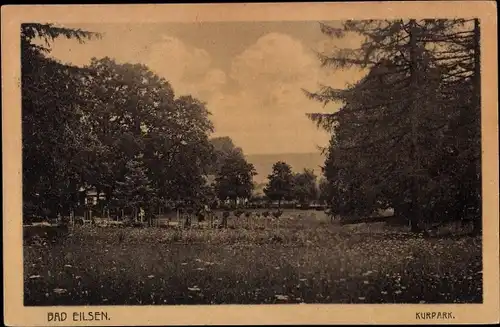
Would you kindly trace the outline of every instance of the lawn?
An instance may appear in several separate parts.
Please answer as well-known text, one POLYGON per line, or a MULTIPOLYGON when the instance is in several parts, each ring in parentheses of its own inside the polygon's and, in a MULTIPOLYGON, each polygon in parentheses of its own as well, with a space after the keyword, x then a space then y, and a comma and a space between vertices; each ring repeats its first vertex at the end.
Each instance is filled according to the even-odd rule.
POLYGON ((462 236, 425 238, 409 234, 402 228, 387 227, 382 223, 340 226, 329 222, 320 212, 301 212, 289 211, 284 214, 279 223, 261 218, 233 218, 227 230, 212 230, 194 226, 191 230, 179 230, 171 228, 118 228, 74 227, 68 236, 53 243, 24 245, 24 302, 26 306, 57 305, 122 305, 179 304, 248 304, 271 303, 482 303, 482 272, 481 237, 462 236))

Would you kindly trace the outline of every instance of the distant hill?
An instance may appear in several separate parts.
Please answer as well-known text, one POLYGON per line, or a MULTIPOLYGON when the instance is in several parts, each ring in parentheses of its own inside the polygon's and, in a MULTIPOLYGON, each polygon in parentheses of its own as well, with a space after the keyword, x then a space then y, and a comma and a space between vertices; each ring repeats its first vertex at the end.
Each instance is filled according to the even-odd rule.
POLYGON ((258 174, 258 175, 254 177, 254 182, 259 183, 267 183, 267 176, 272 172, 272 165, 278 161, 283 161, 291 165, 293 172, 300 172, 304 169, 313 169, 317 176, 321 175, 321 170, 320 166, 324 165, 325 158, 320 152, 316 152, 312 153, 296 153, 274 154, 260 154, 246 155, 247 161, 253 164, 258 174))

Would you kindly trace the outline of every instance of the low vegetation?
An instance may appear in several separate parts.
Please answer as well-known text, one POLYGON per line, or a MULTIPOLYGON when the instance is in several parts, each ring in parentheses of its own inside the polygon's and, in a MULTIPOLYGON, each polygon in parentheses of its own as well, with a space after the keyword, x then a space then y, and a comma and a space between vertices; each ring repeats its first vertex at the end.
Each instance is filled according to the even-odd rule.
POLYGON ((193 224, 191 229, 173 228, 108 228, 88 226, 78 226, 69 230, 68 235, 57 242, 31 243, 25 245, 24 254, 25 305, 82 305, 213 304, 233 303, 246 304, 271 303, 482 303, 482 274, 481 241, 480 237, 438 235, 433 238, 427 238, 408 232, 407 227, 388 227, 383 223, 348 225, 331 224, 327 217, 316 212, 285 211, 279 219, 279 229, 275 227, 275 218, 229 217, 227 229, 209 229, 202 225, 193 224))

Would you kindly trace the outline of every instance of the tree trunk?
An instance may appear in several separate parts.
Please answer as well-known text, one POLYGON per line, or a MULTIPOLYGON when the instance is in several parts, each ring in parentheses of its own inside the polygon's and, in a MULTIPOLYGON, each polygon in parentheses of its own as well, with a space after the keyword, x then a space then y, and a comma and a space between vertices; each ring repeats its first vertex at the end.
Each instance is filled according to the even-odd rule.
POLYGON ((480 30, 480 24, 479 19, 475 19, 474 22, 474 92, 475 106, 477 110, 481 111, 481 102, 480 104, 481 96, 481 73, 480 75, 481 69, 480 64, 481 60, 480 58, 481 54, 480 43, 480 39, 481 35, 480 30))
POLYGON ((410 37, 409 41, 410 53, 410 98, 411 135, 412 145, 410 156, 412 163, 411 180, 412 178, 412 190, 411 194, 412 200, 412 211, 410 216, 411 232, 420 232, 419 223, 422 219, 422 216, 420 204, 420 184, 419 186, 420 162, 418 144, 418 118, 417 114, 418 106, 418 70, 417 37, 417 31, 416 22, 413 18, 409 23, 410 27, 410 37))
MULTIPOLYGON (((481 62, 480 58, 481 54, 480 43, 480 39, 481 35, 480 30, 480 24, 479 19, 476 18, 474 21, 474 89, 473 93, 474 99, 474 109, 480 117, 481 107, 481 62)), ((475 203, 474 205, 479 205, 479 215, 475 216, 473 222, 473 234, 477 235, 482 233, 482 204, 480 200, 479 204, 475 203)), ((479 164, 479 167, 475 168, 479 170, 479 178, 476 177, 477 173, 474 177, 474 181, 472 184, 478 188, 478 192, 481 192, 481 164, 479 164)), ((473 144, 473 146, 481 146, 480 142, 479 144, 473 144)), ((481 156, 479 156, 479 162, 481 162, 481 156)))

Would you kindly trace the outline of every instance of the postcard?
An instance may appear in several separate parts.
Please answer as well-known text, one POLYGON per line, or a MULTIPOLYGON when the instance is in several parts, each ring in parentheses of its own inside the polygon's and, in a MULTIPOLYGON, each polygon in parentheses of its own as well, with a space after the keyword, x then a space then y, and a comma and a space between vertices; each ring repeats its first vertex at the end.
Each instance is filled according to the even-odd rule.
POLYGON ((499 264, 497 23, 495 2, 486 1, 379 2, 97 5, 16 5, 2 7, 3 188, 4 308, 7 326, 80 326, 274 324, 409 324, 490 323, 499 322, 499 264))

